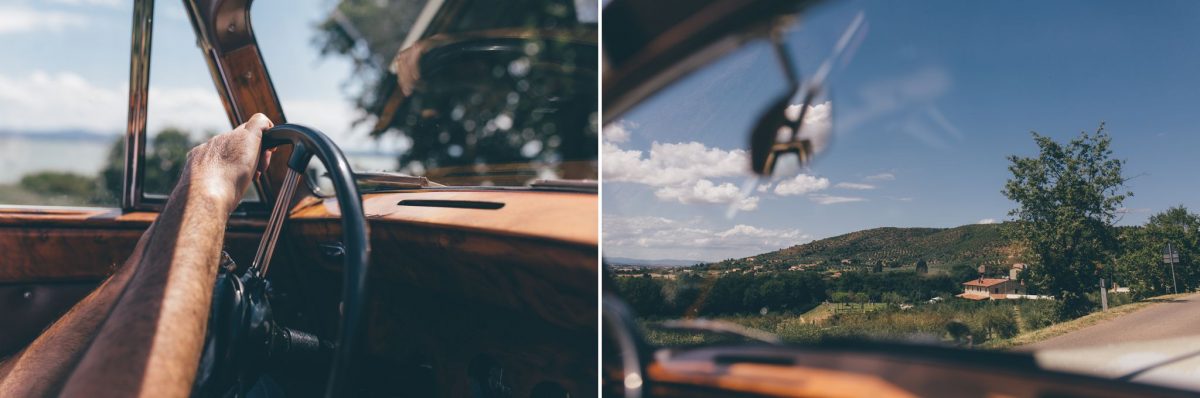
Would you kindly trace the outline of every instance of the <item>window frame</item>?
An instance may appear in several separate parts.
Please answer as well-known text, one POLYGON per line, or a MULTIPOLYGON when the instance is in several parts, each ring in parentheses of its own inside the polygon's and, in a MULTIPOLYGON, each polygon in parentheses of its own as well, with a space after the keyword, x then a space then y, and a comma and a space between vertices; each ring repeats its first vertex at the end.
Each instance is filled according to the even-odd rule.
MULTIPOLYGON (((266 114, 278 123, 286 123, 269 75, 262 66, 258 74, 264 79, 244 79, 252 82, 251 87, 266 86, 265 97, 249 98, 249 104, 239 104, 231 93, 237 90, 247 90, 247 82, 230 82, 227 76, 254 76, 256 67, 264 65, 249 25, 249 2, 244 0, 184 0, 184 5, 195 32, 198 45, 204 53, 215 85, 232 127, 253 114, 246 109, 263 108, 256 111, 266 114), (230 25, 226 37, 239 34, 239 25, 250 40, 239 40, 242 48, 249 45, 258 61, 256 65, 228 65, 224 56, 232 51, 221 51, 223 46, 211 39, 213 29, 203 29, 214 24, 204 19, 205 15, 216 15, 209 20, 226 20, 230 25), (239 15, 245 16, 241 21, 227 21, 239 15)), ((161 211, 169 195, 148 193, 144 190, 148 109, 154 8, 155 0, 133 0, 127 126, 125 136, 125 160, 120 204, 122 212, 149 211, 161 211)), ((270 170, 252 183, 259 199, 255 201, 242 201, 234 211, 234 215, 262 215, 268 212, 268 187, 273 187, 271 176, 276 168, 270 170)))

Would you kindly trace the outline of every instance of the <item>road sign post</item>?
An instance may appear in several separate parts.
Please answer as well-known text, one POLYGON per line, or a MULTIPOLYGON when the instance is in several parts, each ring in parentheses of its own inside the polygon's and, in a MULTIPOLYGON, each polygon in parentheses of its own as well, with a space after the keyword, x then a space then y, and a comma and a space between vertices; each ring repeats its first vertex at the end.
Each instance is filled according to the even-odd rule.
POLYGON ((1164 251, 1163 256, 1163 262, 1170 264, 1171 270, 1173 289, 1173 293, 1177 294, 1177 284, 1175 274, 1175 265, 1178 261, 1179 256, 1177 251, 1175 251, 1170 243, 1168 243, 1164 251))
POLYGON ((1103 312, 1108 310, 1107 291, 1104 278, 1100 278, 1100 294, 1103 312))

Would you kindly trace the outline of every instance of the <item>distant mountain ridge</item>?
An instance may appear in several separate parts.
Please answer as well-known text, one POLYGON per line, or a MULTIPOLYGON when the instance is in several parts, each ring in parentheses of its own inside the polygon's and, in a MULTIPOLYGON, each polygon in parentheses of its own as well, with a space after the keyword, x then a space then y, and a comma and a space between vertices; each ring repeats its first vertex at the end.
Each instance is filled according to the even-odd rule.
POLYGON ((26 131, 6 130, 0 130, 0 139, 5 138, 17 138, 31 140, 52 140, 75 141, 86 141, 111 142, 122 135, 119 133, 104 133, 93 131, 77 129, 64 129, 62 130, 26 131))
POLYGON ((980 264, 1003 265, 1015 259, 1016 247, 1002 233, 1003 224, 972 224, 950 228, 909 228, 887 227, 864 230, 802 244, 745 258, 709 263, 709 268, 736 268, 750 266, 762 266, 769 269, 783 269, 799 265, 841 265, 845 261, 855 266, 873 265, 880 260, 890 267, 913 267, 918 260, 925 260, 930 269, 948 269, 960 263, 975 266, 980 264))
POLYGON ((667 267, 690 266, 705 263, 704 261, 690 260, 666 259, 655 259, 649 260, 618 257, 604 257, 604 262, 609 265, 618 266, 622 265, 629 266, 662 267, 667 267))

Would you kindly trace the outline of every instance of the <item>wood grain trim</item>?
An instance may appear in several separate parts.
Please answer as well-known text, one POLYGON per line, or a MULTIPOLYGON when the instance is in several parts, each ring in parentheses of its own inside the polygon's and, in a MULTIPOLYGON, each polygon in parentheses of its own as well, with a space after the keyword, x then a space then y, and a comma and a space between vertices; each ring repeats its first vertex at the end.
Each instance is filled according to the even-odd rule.
MULTIPOLYGON (((49 227, 95 229, 132 229, 143 230, 154 221, 159 213, 144 211, 124 213, 118 208, 62 208, 50 207, 36 208, 20 206, 0 206, 0 227, 31 228, 44 228, 49 227)), ((227 228, 232 231, 261 231, 265 226, 265 220, 239 217, 232 217, 227 228)))
POLYGON ((254 113, 262 113, 278 124, 285 122, 283 113, 275 99, 269 77, 265 74, 266 70, 256 45, 252 44, 240 47, 221 55, 221 66, 226 73, 225 78, 238 115, 243 122, 254 113))
MULTIPOLYGON (((28 283, 42 281, 67 281, 71 280, 92 281, 108 277, 125 261, 132 252, 144 230, 130 227, 116 228, 86 228, 30 227, 15 228, 0 226, 0 253, 6 253, 0 267, 0 283, 28 283)), ((239 264, 247 262, 257 244, 259 232, 230 232, 226 236, 226 247, 239 264)))
MULTIPOLYGON (((531 191, 492 191, 428 190, 370 194, 364 195, 364 211, 371 224, 386 223, 401 223, 479 232, 507 236, 528 237, 589 246, 598 246, 599 196, 591 194, 531 191), (495 210, 429 207, 397 206, 401 200, 427 200, 478 201, 504 203, 502 208, 495 210)), ((292 212, 291 220, 336 218, 340 215, 336 199, 329 198, 314 202, 301 203, 301 208, 292 212)))
MULTIPOLYGON (((526 263, 537 277, 532 280, 544 280, 574 289, 587 287, 574 282, 583 280, 594 286, 596 249, 598 242, 598 196, 591 194, 544 192, 472 191, 423 191, 373 194, 364 195, 364 207, 373 230, 372 238, 378 247, 398 245, 403 240, 440 256, 452 253, 464 257, 463 264, 488 263, 487 258, 505 258, 526 263), (506 203, 503 208, 494 210, 401 206, 395 204, 404 199, 469 200, 506 203), (405 231, 426 231, 419 235, 405 231)), ((95 279, 105 277, 128 256, 141 234, 158 215, 152 212, 121 213, 119 209, 91 208, 33 208, 0 206, 0 253, 7 253, 0 266, 0 282, 69 279, 95 279)), ((319 222, 338 219, 336 199, 303 201, 288 221, 300 224, 323 224, 335 229, 338 224, 319 222)), ((253 246, 265 225, 265 220, 234 217, 229 221, 229 242, 253 246)), ((307 230, 313 235, 334 238, 341 235, 298 226, 296 230, 307 230)), ((514 300, 513 305, 537 300, 514 300)), ((235 254, 239 263, 250 261, 235 254)), ((573 319, 563 323, 576 323, 583 320, 573 319)), ((562 314, 561 308, 547 311, 562 314)))
POLYGON ((688 361, 681 363, 652 363, 647 369, 647 375, 656 382, 715 388, 731 393, 745 393, 778 397, 869 397, 892 398, 915 398, 915 395, 879 377, 863 373, 854 373, 799 366, 783 366, 745 363, 729 365, 720 365, 688 361))

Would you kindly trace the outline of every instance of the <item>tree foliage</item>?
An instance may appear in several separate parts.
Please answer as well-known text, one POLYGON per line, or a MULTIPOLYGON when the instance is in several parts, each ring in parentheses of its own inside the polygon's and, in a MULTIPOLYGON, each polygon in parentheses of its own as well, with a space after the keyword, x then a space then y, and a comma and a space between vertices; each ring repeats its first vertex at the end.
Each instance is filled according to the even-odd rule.
MULTIPOLYGON (((193 141, 187 131, 177 128, 165 128, 154 137, 146 152, 144 182, 144 193, 165 194, 170 193, 182 172, 186 162, 188 150, 200 143, 193 141)), ((113 198, 120 198, 123 184, 125 153, 124 137, 120 137, 111 144, 105 167, 101 170, 99 178, 104 190, 113 198)))
POLYGON ((312 42, 324 57, 347 58, 355 66, 342 85, 362 115, 358 122, 373 123, 372 137, 393 136, 405 144, 395 166, 402 172, 429 176, 447 184, 512 183, 501 176, 522 180, 544 178, 514 167, 528 163, 551 164, 581 161, 585 164, 564 164, 555 171, 560 178, 596 178, 595 167, 585 163, 596 160, 598 149, 596 137, 596 45, 557 39, 555 35, 530 39, 515 47, 496 41, 483 47, 487 51, 470 50, 479 46, 455 46, 451 37, 465 38, 472 32, 520 29, 556 31, 580 30, 595 31, 595 26, 578 22, 573 1, 566 0, 524 0, 501 2, 472 2, 443 9, 439 14, 454 15, 450 20, 431 25, 439 40, 450 41, 424 49, 418 65, 407 65, 420 71, 420 79, 412 93, 399 104, 387 105, 393 97, 400 98, 396 75, 389 69, 425 2, 412 0, 385 2, 370 0, 341 0, 327 18, 318 25, 312 42), (397 107, 389 123, 374 123, 388 106, 397 107), (487 180, 464 178, 467 172, 485 174, 487 180))
POLYGON ((1029 269, 1021 275, 1033 291, 1055 296, 1063 302, 1063 312, 1068 315, 1079 315, 1091 307, 1084 294, 1097 286, 1098 266, 1112 263, 1118 243, 1113 225, 1124 200, 1133 194, 1125 188, 1122 172, 1124 161, 1114 158, 1111 148, 1111 140, 1102 123, 1094 134, 1084 133, 1064 144, 1034 132, 1033 138, 1039 149, 1038 155, 1029 157, 1009 156, 1011 176, 1002 192, 1019 206, 1008 213, 1017 219, 1009 231, 1024 242, 1029 258, 1029 269))
POLYGON ((90 204, 98 204, 108 202, 107 196, 93 178, 69 172, 49 171, 43 171, 25 175, 20 179, 19 184, 23 189, 48 199, 65 198, 90 204))
POLYGON ((1177 206, 1152 216, 1144 226, 1123 229, 1120 235, 1121 244, 1124 249, 1118 261, 1113 280, 1130 288, 1134 295, 1141 298, 1173 292, 1173 286, 1177 282, 1179 291, 1192 291, 1200 286, 1200 270, 1196 265, 1197 249, 1200 245, 1200 215, 1192 213, 1182 206, 1177 206), (1163 262, 1163 251, 1169 242, 1179 256, 1179 260, 1175 267, 1175 277, 1173 282, 1170 266, 1163 262))

